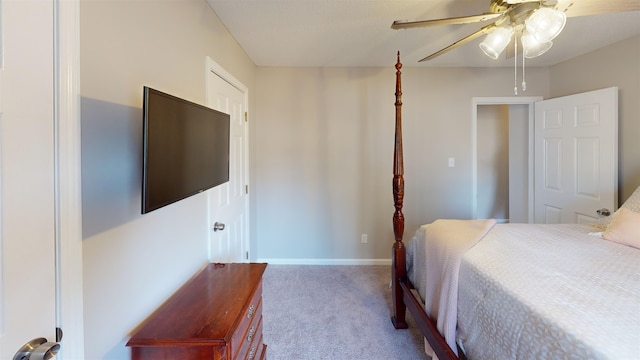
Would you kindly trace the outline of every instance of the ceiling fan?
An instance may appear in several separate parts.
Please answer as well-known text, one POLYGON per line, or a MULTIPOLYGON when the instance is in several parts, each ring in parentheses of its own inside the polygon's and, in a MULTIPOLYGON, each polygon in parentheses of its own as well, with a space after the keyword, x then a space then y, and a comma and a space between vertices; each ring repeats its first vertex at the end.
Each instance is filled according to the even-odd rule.
POLYGON ((489 12, 473 15, 430 20, 410 21, 395 20, 390 28, 395 29, 404 29, 442 25, 462 24, 493 21, 471 34, 420 60, 420 62, 432 59, 457 47, 465 44, 487 33, 486 39, 479 45, 485 54, 496 60, 510 42, 515 40, 516 50, 519 41, 522 46, 524 57, 531 58, 542 54, 551 48, 553 39, 562 31, 567 17, 581 16, 617 12, 640 10, 640 0, 490 0, 489 12))

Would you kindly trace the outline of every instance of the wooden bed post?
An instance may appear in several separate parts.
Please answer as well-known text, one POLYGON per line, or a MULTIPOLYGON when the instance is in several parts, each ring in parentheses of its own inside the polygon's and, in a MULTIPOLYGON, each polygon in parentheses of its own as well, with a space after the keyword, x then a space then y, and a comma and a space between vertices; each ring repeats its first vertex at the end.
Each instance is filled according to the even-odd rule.
POLYGON ((404 194, 404 180, 402 138, 402 111, 401 70, 400 54, 398 51, 396 67, 395 138, 393 173, 393 192, 395 211, 393 217, 393 224, 395 239, 392 251, 392 289, 393 313, 391 320, 396 329, 407 329, 408 325, 405 318, 407 308, 411 313, 413 318, 438 358, 442 360, 456 360, 465 359, 464 354, 459 358, 449 346, 443 336, 439 333, 436 323, 425 312, 421 301, 410 292, 413 286, 407 279, 406 266, 406 249, 403 242, 403 237, 405 222, 404 216, 402 211, 404 194))
MULTIPOLYGON (((406 261, 406 248, 403 242, 405 220, 403 212, 404 186, 403 138, 402 131, 402 101, 400 52, 397 53, 395 99, 395 139, 393 165, 393 194, 395 211, 393 215, 393 228, 395 240, 392 249, 392 261, 391 272, 393 312, 391 316, 391 321, 396 329, 405 329, 409 327, 406 321, 406 311, 410 313, 412 319, 420 330, 429 346, 424 346, 429 354, 435 354, 439 360, 466 360, 466 355, 457 342, 457 338, 453 337, 451 346, 438 329, 437 321, 428 314, 424 306, 424 302, 407 276, 406 261)), ((411 271, 427 271, 426 266, 425 268, 411 271)), ((514 344, 504 343, 503 345, 507 347, 514 344)), ((434 294, 424 294, 429 296, 434 294)))
POLYGON ((409 328, 405 320, 406 306, 403 300, 403 292, 400 286, 400 281, 406 277, 406 250, 403 243, 404 223, 404 216, 402 212, 404 193, 402 133, 402 116, 401 112, 402 106, 401 75, 401 71, 402 65, 400 61, 400 53, 398 50, 396 67, 395 113, 395 140, 393 166, 393 192, 395 211, 393 217, 393 226, 395 238, 392 253, 392 283, 393 315, 391 319, 396 329, 400 329, 409 328))

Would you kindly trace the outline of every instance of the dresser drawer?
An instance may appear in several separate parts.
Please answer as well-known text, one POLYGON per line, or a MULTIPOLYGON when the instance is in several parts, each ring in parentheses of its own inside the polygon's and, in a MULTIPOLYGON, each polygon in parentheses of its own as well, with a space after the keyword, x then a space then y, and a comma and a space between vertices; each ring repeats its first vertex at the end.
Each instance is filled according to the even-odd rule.
POLYGON ((254 338, 249 348, 247 355, 247 360, 251 360, 262 359, 261 354, 263 346, 263 342, 262 336, 263 338, 262 327, 262 320, 261 318, 254 338))
POLYGON ((262 306, 262 282, 260 282, 248 306, 242 315, 240 323, 231 340, 232 354, 234 354, 234 359, 243 359, 248 350, 250 344, 256 337, 256 333, 261 330, 262 306))
POLYGON ((266 345, 263 344, 263 338, 261 333, 260 336, 255 340, 250 349, 245 359, 243 360, 264 360, 266 357, 266 345))

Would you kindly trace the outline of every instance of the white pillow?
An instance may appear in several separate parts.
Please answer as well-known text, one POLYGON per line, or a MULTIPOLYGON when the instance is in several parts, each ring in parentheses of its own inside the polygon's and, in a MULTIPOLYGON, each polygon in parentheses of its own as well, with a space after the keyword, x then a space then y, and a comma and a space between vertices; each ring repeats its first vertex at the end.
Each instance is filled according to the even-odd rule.
POLYGON ((602 238, 607 240, 634 247, 640 249, 640 212, 636 212, 626 208, 622 207, 616 212, 617 214, 612 220, 607 228, 602 235, 602 238))
POLYGON ((640 212, 640 187, 638 187, 632 194, 624 203, 621 207, 636 212, 640 212))
POLYGON ((598 231, 605 231, 614 219, 619 215, 620 209, 624 208, 636 212, 640 212, 640 187, 638 187, 626 201, 622 204, 623 205, 609 217, 603 220, 598 224, 593 224, 594 228, 598 231))

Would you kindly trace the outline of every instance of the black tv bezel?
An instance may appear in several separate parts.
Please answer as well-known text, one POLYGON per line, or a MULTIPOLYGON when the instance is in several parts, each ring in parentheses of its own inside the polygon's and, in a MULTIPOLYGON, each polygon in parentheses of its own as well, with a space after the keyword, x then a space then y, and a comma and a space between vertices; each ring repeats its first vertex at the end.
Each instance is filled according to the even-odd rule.
POLYGON ((225 183, 229 181, 230 177, 230 162, 229 158, 230 154, 230 115, 219 111, 187 100, 158 90, 144 85, 143 90, 143 144, 142 148, 143 152, 142 157, 142 186, 141 213, 145 214, 185 199, 225 183), (149 198, 148 192, 149 188, 148 183, 149 170, 148 172, 149 140, 148 135, 149 125, 149 97, 151 94, 164 97, 187 106, 203 110, 219 116, 221 115, 227 118, 226 135, 227 150, 226 153, 226 175, 223 181, 216 181, 209 183, 205 186, 185 192, 176 197, 158 204, 148 204, 149 198))

